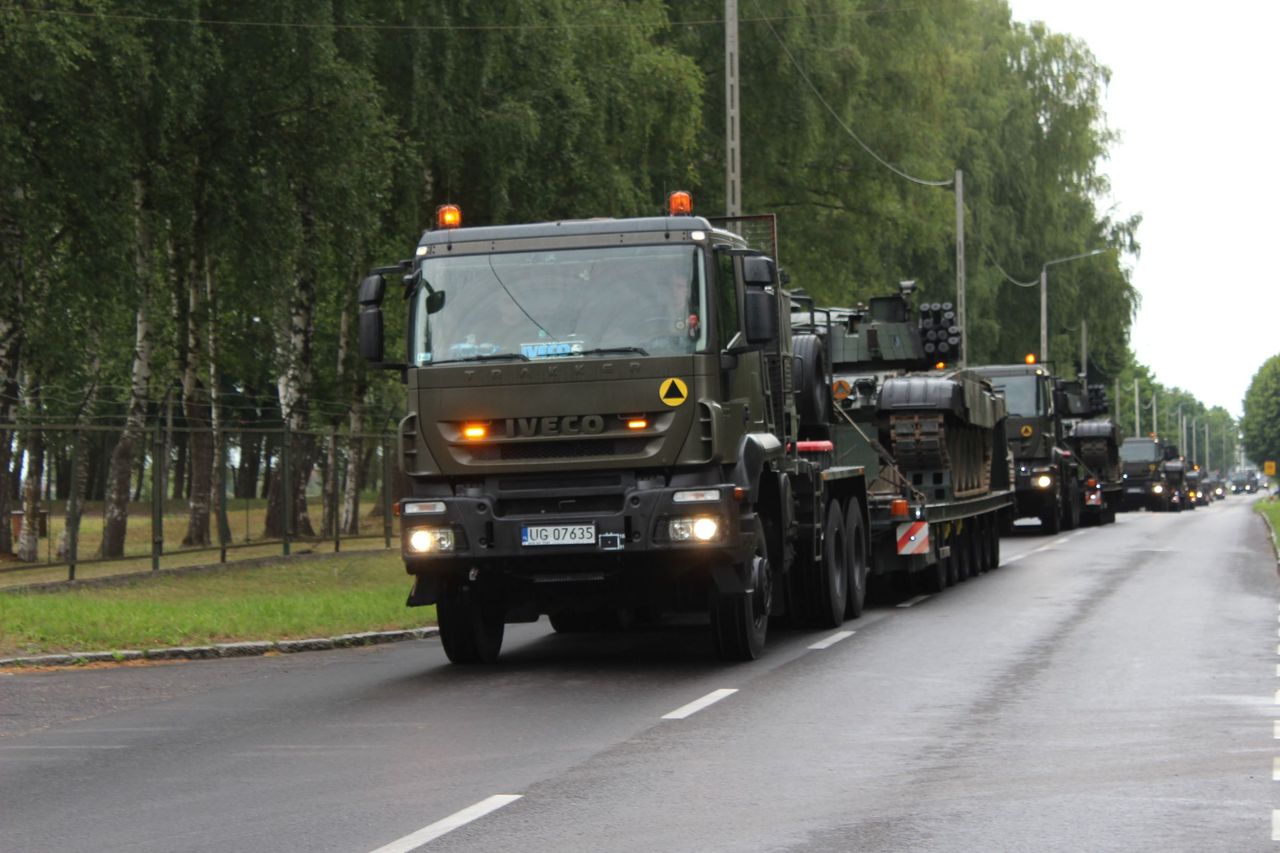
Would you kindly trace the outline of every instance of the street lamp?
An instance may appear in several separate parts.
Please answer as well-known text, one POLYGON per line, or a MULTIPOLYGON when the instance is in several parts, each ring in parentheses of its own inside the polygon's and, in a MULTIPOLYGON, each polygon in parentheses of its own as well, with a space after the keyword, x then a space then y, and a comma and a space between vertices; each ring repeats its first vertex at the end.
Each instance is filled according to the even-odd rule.
POLYGON ((1090 257, 1110 251, 1114 251, 1114 247, 1094 249, 1088 252, 1047 261, 1043 264, 1040 279, 1041 301, 1041 335, 1040 358, 1041 362, 1046 364, 1049 360, 1047 322, 1047 270, 1049 266, 1090 257))

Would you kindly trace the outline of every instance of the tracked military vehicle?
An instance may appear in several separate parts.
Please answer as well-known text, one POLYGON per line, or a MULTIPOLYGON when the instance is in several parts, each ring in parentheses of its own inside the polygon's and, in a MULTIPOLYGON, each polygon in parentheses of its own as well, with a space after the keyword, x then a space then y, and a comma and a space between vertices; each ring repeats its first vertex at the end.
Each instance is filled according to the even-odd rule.
POLYGON ((837 464, 856 464, 871 472, 869 492, 875 568, 895 569, 913 542, 898 535, 912 529, 893 514, 894 502, 910 497, 923 501, 924 509, 915 522, 928 524, 937 559, 919 559, 909 567, 927 588, 936 590, 998 564, 999 513, 1011 503, 1008 460, 1003 445, 1004 405, 987 380, 972 371, 946 368, 945 360, 958 352, 959 335, 949 303, 931 303, 912 310, 913 283, 903 281, 898 294, 871 298, 866 305, 853 308, 809 308, 792 315, 794 329, 814 332, 830 353, 834 408, 829 428, 835 439, 837 464), (971 543, 976 539, 987 552, 979 553, 971 543))

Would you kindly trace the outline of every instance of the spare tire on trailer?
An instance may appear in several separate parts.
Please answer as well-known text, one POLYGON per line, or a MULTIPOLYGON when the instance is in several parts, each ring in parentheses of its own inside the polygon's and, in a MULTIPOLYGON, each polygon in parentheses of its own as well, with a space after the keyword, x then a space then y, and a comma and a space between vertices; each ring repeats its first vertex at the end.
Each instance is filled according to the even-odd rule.
POLYGON ((825 347, 820 337, 810 334, 793 335, 793 386, 799 423, 804 426, 826 426, 830 423, 831 407, 831 391, 828 380, 828 368, 825 347))

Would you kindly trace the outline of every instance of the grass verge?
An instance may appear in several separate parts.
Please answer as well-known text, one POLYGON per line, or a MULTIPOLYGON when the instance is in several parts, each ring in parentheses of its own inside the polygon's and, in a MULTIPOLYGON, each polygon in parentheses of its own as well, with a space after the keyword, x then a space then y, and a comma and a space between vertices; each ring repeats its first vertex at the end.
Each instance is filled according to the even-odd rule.
POLYGON ((193 574, 147 578, 118 587, 90 587, 38 593, 0 592, 0 657, 72 651, 138 649, 255 640, 295 639, 365 631, 405 629, 434 623, 434 608, 406 608, 404 602, 411 583, 397 552, 371 554, 352 554, 320 561, 303 561, 252 568, 228 568, 193 574))
MULTIPOLYGON (((1268 498, 1255 502, 1254 507, 1255 511, 1266 516, 1270 522, 1272 530, 1277 534, 1280 534, 1280 500, 1272 498, 1268 498)), ((1280 541, 1273 542, 1280 552, 1280 541)))

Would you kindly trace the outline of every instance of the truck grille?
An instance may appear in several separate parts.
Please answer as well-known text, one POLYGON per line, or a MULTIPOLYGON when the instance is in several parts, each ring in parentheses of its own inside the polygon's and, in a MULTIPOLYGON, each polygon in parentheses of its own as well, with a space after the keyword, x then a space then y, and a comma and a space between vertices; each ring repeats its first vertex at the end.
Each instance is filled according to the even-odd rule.
POLYGON ((514 442, 466 448, 473 461, 490 462, 577 459, 595 457, 631 456, 645 455, 650 438, 613 438, 547 442, 514 442))

